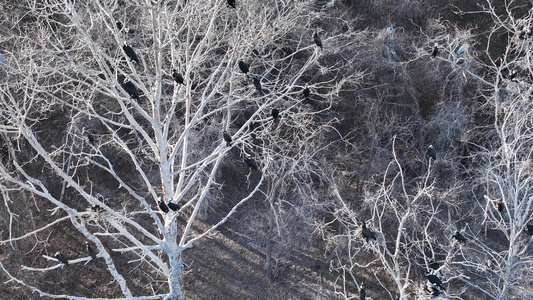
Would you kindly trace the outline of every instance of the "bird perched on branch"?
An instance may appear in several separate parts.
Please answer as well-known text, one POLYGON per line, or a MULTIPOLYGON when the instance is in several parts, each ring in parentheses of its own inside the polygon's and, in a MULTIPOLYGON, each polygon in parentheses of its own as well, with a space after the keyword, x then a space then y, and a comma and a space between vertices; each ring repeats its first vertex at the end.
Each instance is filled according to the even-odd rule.
POLYGON ((431 159, 435 160, 437 159, 436 152, 433 146, 434 145, 429 145, 429 147, 427 149, 427 154, 429 155, 431 159))
POLYGON ((263 91, 261 83, 259 77, 255 76, 253 78, 253 84, 255 88, 261 96, 262 95, 264 94, 263 91))
POLYGON ((172 200, 170 200, 168 204, 168 206, 171 210, 176 211, 178 211, 180 208, 181 207, 177 204, 172 202, 172 200))
POLYGON ((310 90, 308 86, 306 85, 303 91, 303 94, 304 98, 309 98, 310 94, 310 90))
POLYGON ((519 72, 515 69, 514 69, 512 70, 511 70, 508 76, 508 78, 512 81, 517 77, 518 73, 519 72))
POLYGON ((236 1, 234 0, 227 0, 228 5, 232 7, 232 8, 236 8, 236 1))
POLYGON ((138 101, 140 98, 139 92, 136 86, 131 82, 129 78, 125 78, 122 84, 121 85, 124 90, 130 95, 130 97, 138 101))
POLYGON ((274 119, 278 119, 280 111, 274 106, 272 106, 271 109, 271 114, 273 118, 274 119))
POLYGON ((318 34, 318 32, 315 32, 313 36, 314 43, 319 47, 322 49, 323 49, 323 44, 321 39, 318 34))
POLYGON ((497 210, 497 211, 501 213, 505 208, 505 207, 502 201, 500 200, 498 200, 495 206, 495 207, 497 210))
POLYGON ((59 262, 65 265, 68 265, 68 259, 67 259, 58 251, 57 253, 56 251, 55 257, 59 262))
POLYGON ((91 145, 95 145, 94 144, 95 141, 93 136, 90 131, 91 130, 87 130, 84 126, 82 129, 82 134, 91 145))
POLYGON ((258 166, 256 161, 251 157, 253 156, 248 156, 245 161, 246 161, 247 165, 251 168, 257 170, 258 170, 258 166))
POLYGON ((245 74, 249 72, 250 66, 249 64, 241 60, 238 63, 240 70, 245 74))
POLYGON ((366 291, 364 287, 364 283, 362 283, 360 289, 360 300, 365 300, 366 298, 366 291))
POLYGON ((227 132, 228 131, 224 131, 223 133, 223 137, 226 142, 228 147, 231 146, 232 140, 231 134, 230 136, 227 132))
POLYGON ((525 234, 532 236, 533 234, 533 225, 529 224, 526 224, 526 225, 523 230, 525 234))
POLYGON ((124 44, 122 48, 124 52, 131 60, 137 62, 135 63, 139 64, 139 59, 136 53, 132 47, 126 42, 124 42, 124 44))
POLYGON ((91 210, 94 212, 101 212, 105 210, 101 207, 101 206, 97 204, 93 204, 92 206, 91 204, 91 210))
POLYGON ((85 241, 87 242, 85 242, 87 250, 95 265, 96 263, 97 265, 97 259, 96 254, 92 247, 90 246, 89 242, 85 241))
POLYGON ((438 55, 439 52, 438 43, 435 43, 434 46, 433 51, 432 49, 431 57, 434 58, 438 55))
POLYGON ((173 69, 173 71, 172 76, 175 82, 179 84, 184 84, 184 79, 182 75, 175 69, 173 69))
POLYGON ((453 236, 455 239, 461 243, 465 244, 467 240, 459 231, 456 231, 456 232, 453 236))
POLYGON ((164 213, 168 213, 169 212, 169 208, 168 207, 163 200, 159 200, 159 207, 164 213))
POLYGON ((366 239, 367 243, 370 239, 377 240, 374 233, 368 228, 367 227, 365 222, 363 222, 362 227, 362 234, 365 239, 366 239))
POLYGON ((434 286, 438 287, 443 290, 445 290, 445 289, 442 284, 442 281, 435 275, 430 274, 429 272, 425 272, 425 275, 429 282, 434 286))

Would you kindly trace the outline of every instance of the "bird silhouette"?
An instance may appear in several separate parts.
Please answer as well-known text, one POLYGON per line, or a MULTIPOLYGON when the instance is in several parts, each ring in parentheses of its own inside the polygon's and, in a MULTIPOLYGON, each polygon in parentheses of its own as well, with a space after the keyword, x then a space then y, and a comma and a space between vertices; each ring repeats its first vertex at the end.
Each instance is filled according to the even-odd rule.
POLYGON ((529 224, 526 224, 526 225, 523 230, 525 234, 532 236, 533 234, 533 225, 529 224))
POLYGON ((236 8, 236 4, 235 2, 237 1, 233 0, 227 0, 228 5, 232 7, 232 8, 236 8))
POLYGON ((505 208, 505 207, 502 201, 500 200, 498 200, 496 204, 496 207, 497 211, 501 213, 505 208))
POLYGON ((240 70, 245 74, 249 72, 250 66, 249 64, 241 60, 238 63, 240 70))
POLYGON ((365 239, 366 239, 367 243, 370 239, 377 240, 374 233, 368 228, 367 227, 365 222, 363 222, 362 227, 362 234, 365 239))
POLYGON ((171 201, 169 201, 168 206, 171 210, 176 211, 177 211, 181 208, 180 207, 178 204, 174 203, 171 201))
POLYGON ((262 95, 264 94, 261 83, 259 77, 255 76, 253 78, 253 84, 255 88, 261 96, 262 95))
POLYGON ((435 58, 438 54, 439 52, 438 43, 435 43, 434 47, 431 54, 432 58, 435 58))
POLYGON ((430 157, 432 159, 435 161, 437 159, 436 152, 433 146, 434 145, 429 145, 429 147, 427 149, 427 153, 430 157))
POLYGON ((442 284, 442 281, 435 275, 433 275, 428 272, 425 273, 426 277, 431 284, 435 286, 441 288, 439 289, 445 290, 445 289, 442 284))
POLYGON ((129 78, 125 78, 122 84, 121 85, 124 90, 130 95, 130 97, 138 101, 140 98, 139 92, 136 86, 131 82, 129 78))
POLYGON ((169 208, 168 207, 163 200, 159 200, 159 207, 164 213, 168 213, 169 212, 169 208))
POLYGON ((364 287, 364 283, 362 283, 360 289, 360 300, 366 300, 366 291, 364 287))
POLYGON ((97 259, 95 251, 93 249, 89 243, 89 242, 85 241, 87 242, 85 242, 87 250, 95 265, 96 263, 97 265, 97 259))
POLYGON ((513 69, 509 74, 508 78, 512 81, 517 77, 518 73, 519 72, 515 69, 513 69))
POLYGON ((303 91, 303 94, 304 98, 309 98, 310 94, 310 90, 308 86, 306 84, 306 86, 303 91))
POLYGON ((132 47, 126 42, 125 42, 122 48, 125 53, 131 60, 137 62, 135 63, 139 64, 139 59, 136 53, 132 47))
POLYGON ((231 146, 232 140, 231 134, 230 136, 227 132, 228 131, 224 131, 223 133, 223 137, 226 142, 228 147, 231 146))
POLYGON ((175 69, 173 69, 173 71, 172 76, 175 82, 179 84, 184 84, 184 79, 182 75, 175 69))
POLYGON ((258 166, 256 161, 251 157, 253 156, 249 156, 246 158, 246 162, 249 167, 253 169, 258 170, 258 166))
POLYGON ((313 37, 314 41, 315 44, 322 49, 323 49, 323 46, 321 38, 319 37, 317 32, 315 32, 313 37))
POLYGON ((274 106, 272 106, 271 109, 271 114, 273 118, 274 119, 278 119, 280 111, 274 106))
POLYGON ((459 231, 456 231, 456 232, 453 236, 455 239, 461 243, 465 244, 467 240, 459 231))
POLYGON ((65 265, 68 265, 68 259, 65 258, 63 254, 62 254, 58 251, 57 253, 56 251, 55 257, 59 262, 65 265))

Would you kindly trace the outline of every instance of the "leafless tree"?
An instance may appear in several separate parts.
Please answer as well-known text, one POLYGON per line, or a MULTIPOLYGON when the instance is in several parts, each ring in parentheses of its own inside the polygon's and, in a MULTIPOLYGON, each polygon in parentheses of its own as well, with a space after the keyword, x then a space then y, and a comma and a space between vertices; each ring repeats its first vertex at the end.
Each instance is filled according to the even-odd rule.
MULTIPOLYGON (((1 43, 13 45, 5 53, 6 63, 0 67, 9 75, 2 80, 1 130, 9 159, 3 159, 0 169, 7 229, 2 244, 27 245, 35 260, 22 262, 22 272, 47 273, 64 266, 51 254, 61 250, 71 266, 92 260, 83 250, 83 240, 88 241, 120 290, 118 294, 97 295, 103 299, 121 297, 132 299, 180 299, 184 297, 180 277, 188 263, 182 261, 182 253, 223 224, 248 200, 260 195, 268 195, 274 211, 283 205, 273 200, 282 186, 284 195, 306 191, 318 165, 317 153, 325 149, 319 138, 333 119, 327 115, 333 98, 344 86, 356 81, 357 76, 348 74, 339 80, 338 65, 329 65, 322 59, 352 43, 349 35, 341 32, 322 34, 324 49, 320 50, 313 44, 314 18, 304 1, 237 3, 237 9, 230 8, 225 1, 205 1, 190 3, 182 1, 98 1, 80 2, 45 0, 10 5, 14 12, 8 39, 1 43), (197 225, 215 209, 217 191, 223 191, 225 176, 222 165, 247 176, 248 188, 236 192, 229 212, 202 231, 197 225), (18 225, 18 219, 33 212, 40 215, 39 219, 32 218, 33 228, 18 225), (139 284, 130 283, 130 267, 142 274, 139 284), (251 65, 246 75, 238 68, 240 59, 251 65), (314 99, 307 99, 302 94, 307 82, 314 99), (250 155, 259 169, 248 168, 245 160, 250 155), (23 196, 31 199, 23 206, 14 199, 23 196), (272 118, 271 109, 274 105, 280 112, 278 118, 272 118), (223 130, 231 136, 231 143, 222 139, 223 130), (292 189, 285 188, 291 183, 307 182, 292 189), (125 256, 131 266, 116 262, 125 256), (138 287, 149 284, 152 290, 138 287)), ((54 298, 86 299, 72 291, 58 294, 29 280, 2 262, 1 268, 8 278, 43 296, 54 298)))

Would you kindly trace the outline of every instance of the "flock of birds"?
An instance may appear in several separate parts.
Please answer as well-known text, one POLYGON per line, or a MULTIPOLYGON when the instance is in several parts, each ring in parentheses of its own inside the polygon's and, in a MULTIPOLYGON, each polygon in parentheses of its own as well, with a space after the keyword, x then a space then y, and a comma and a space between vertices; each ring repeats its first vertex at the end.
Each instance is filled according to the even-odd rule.
MULTIPOLYGON (((118 75, 117 80, 126 93, 134 100, 140 101, 140 93, 138 89, 131 80, 123 75, 118 75)), ((133 62, 140 65, 140 60, 136 52, 126 41, 122 47, 124 54, 133 62)), ((180 206, 170 200, 167 204, 161 198, 158 203, 159 209, 165 213, 169 213, 171 210, 175 212, 179 210, 180 206)), ((172 69, 172 77, 177 84, 183 85, 185 81, 184 77, 176 69, 172 69)), ((264 90, 258 76, 253 76, 253 85, 260 95, 264 95, 264 90)), ((244 160, 248 167, 255 170, 259 170, 259 165, 251 155, 244 160)), ((241 73, 248 74, 250 70, 250 65, 241 59, 238 64, 241 73)), ((88 142, 94 145, 95 140, 89 130, 82 128, 82 135, 86 138, 88 142)), ((57 252, 54 257, 63 265, 68 265, 68 260, 61 252, 57 252)), ((93 261, 97 264, 97 257, 95 252, 88 242, 86 242, 86 247, 89 254, 93 261)), ((223 131, 223 138, 229 148, 232 146, 233 140, 230 134, 226 131, 223 131)), ((273 105, 271 108, 271 115, 274 120, 278 119, 281 111, 273 105)), ((314 43, 322 49, 323 45, 321 40, 316 31, 313 36, 314 43)), ((99 213, 105 211, 100 205, 94 204, 89 208, 94 212, 99 213)), ((255 139, 256 135, 254 131, 256 126, 253 121, 249 127, 252 138, 255 139)), ((308 98, 311 93, 307 84, 302 93, 304 98, 308 98)), ((231 7, 236 8, 235 4, 235 0, 226 0, 231 7)), ((124 28, 122 22, 116 22, 117 27, 120 31, 124 28)))
MULTIPOLYGON (((429 270, 424 273, 432 288, 426 289, 431 295, 436 297, 440 295, 441 291, 446 291, 440 278, 432 273, 429 270)), ((367 226, 365 221, 361 227, 361 234, 367 243, 371 240, 377 240, 376 236, 367 226)), ((467 239, 460 231, 456 231, 452 236, 456 241, 462 244, 467 244, 467 239)), ((429 157, 434 161, 437 159, 437 153, 433 145, 429 145, 426 152, 429 157)), ((440 264, 433 259, 429 259, 428 263, 428 267, 436 271, 440 268, 440 264)), ((528 224, 524 227, 523 232, 530 236, 533 236, 533 224, 528 224)), ((359 291, 361 300, 366 300, 366 291, 362 283, 359 291)), ((501 213, 505 207, 501 201, 498 201, 494 207, 501 213)), ((438 50, 435 48, 431 54, 438 53, 438 50)))
MULTIPOLYGON (((121 75, 117 78, 122 87, 132 99, 140 101, 140 94, 138 89, 129 79, 121 75)), ((439 296, 441 290, 445 291, 442 281, 435 275, 428 271, 424 273, 431 286, 430 293, 434 296, 439 296)), ((140 61, 135 51, 126 41, 122 47, 126 56, 138 65, 140 61)), ((159 200, 159 208, 165 213, 171 211, 178 211, 181 207, 170 200, 167 205, 163 200, 159 200)), ((361 233, 367 242, 371 240, 377 240, 376 235, 363 223, 361 229, 361 233)), ((259 76, 252 76, 253 84, 260 96, 265 95, 259 76)), ((171 75, 176 83, 183 85, 185 81, 183 76, 174 68, 171 75)), ((247 74, 250 72, 250 65, 243 60, 239 60, 238 65, 242 73, 247 74)), ((259 166, 252 156, 247 156, 245 162, 251 169, 258 170, 259 166)), ((87 241, 86 244, 86 249, 93 262, 97 264, 97 257, 95 251, 87 241)), ((437 154, 433 145, 429 145, 426 152, 434 162, 437 158, 437 154)), ((323 43, 317 31, 313 35, 313 40, 316 46, 323 50, 323 43)), ((233 140, 230 134, 226 131, 223 131, 223 138, 229 148, 232 146, 233 140)), ((61 264, 68 265, 68 259, 58 251, 54 256, 61 264)), ((458 231, 452 237, 464 245, 467 241, 466 237, 458 231)), ((280 110, 273 106, 271 109, 271 115, 274 120, 279 118, 280 110)), ((533 237, 533 225, 527 224, 523 230, 527 234, 533 237)), ((439 54, 439 46, 436 42, 431 52, 431 57, 434 58, 439 54)), ((437 270, 441 267, 436 261, 430 260, 428 266, 432 269, 437 270)), ((361 300, 366 300, 366 291, 362 283, 359 290, 361 300)), ((518 35, 522 39, 526 36, 533 35, 533 30, 525 30, 518 35)), ((303 91, 303 96, 307 99, 310 95, 310 90, 307 84, 303 91)), ((512 81, 518 74, 517 69, 513 69, 508 76, 512 81)), ((91 206, 91 210, 95 212, 100 212, 104 209, 95 204, 91 206)), ((255 123, 250 123, 250 130, 255 140, 255 123)), ((236 4, 235 0, 226 0, 229 6, 236 9, 236 4)), ((496 204, 499 212, 503 212, 504 206, 500 201, 496 204)), ((117 21, 117 26, 122 30, 122 24, 117 21)))

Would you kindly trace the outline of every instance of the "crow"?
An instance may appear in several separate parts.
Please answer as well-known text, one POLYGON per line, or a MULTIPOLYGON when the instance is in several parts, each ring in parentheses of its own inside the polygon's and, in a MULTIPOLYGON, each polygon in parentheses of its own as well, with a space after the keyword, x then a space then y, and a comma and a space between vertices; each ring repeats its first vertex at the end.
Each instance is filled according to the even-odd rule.
POLYGON ((249 167, 253 169, 258 170, 258 166, 256 161, 251 157, 253 156, 249 156, 246 158, 246 162, 249 167))
POLYGON ((168 213, 169 212, 169 208, 168 207, 163 200, 160 200, 159 203, 159 207, 164 213, 168 213))
POLYGON ((96 254, 92 247, 90 246, 89 242, 85 241, 87 242, 85 242, 87 250, 92 259, 92 260, 96 265, 97 263, 97 259, 96 254))
POLYGON ((428 272, 425 273, 426 277, 432 285, 438 287, 443 290, 445 290, 445 289, 442 284, 442 281, 435 275, 433 275, 428 272))
POLYGON ((126 55, 133 61, 135 61, 138 65, 139 63, 139 59, 136 53, 131 46, 129 46, 127 42, 125 42, 122 48, 126 55))
POLYGON ((323 46, 321 38, 319 37, 317 32, 315 32, 313 37, 314 41, 315 44, 322 49, 323 49, 323 46))
POLYGON ((238 63, 240 70, 245 74, 249 72, 250 66, 249 64, 241 60, 238 63))
POLYGON ((367 243, 370 239, 377 240, 374 233, 369 229, 367 227, 365 221, 362 225, 362 234, 365 239, 366 239, 367 243))
POLYGON ((223 133, 223 137, 226 142, 228 147, 231 146, 232 140, 231 134, 230 136, 227 132, 228 131, 224 131, 223 133))
POLYGON ((68 266, 68 259, 66 259, 59 251, 55 254, 55 258, 61 263, 68 266))

